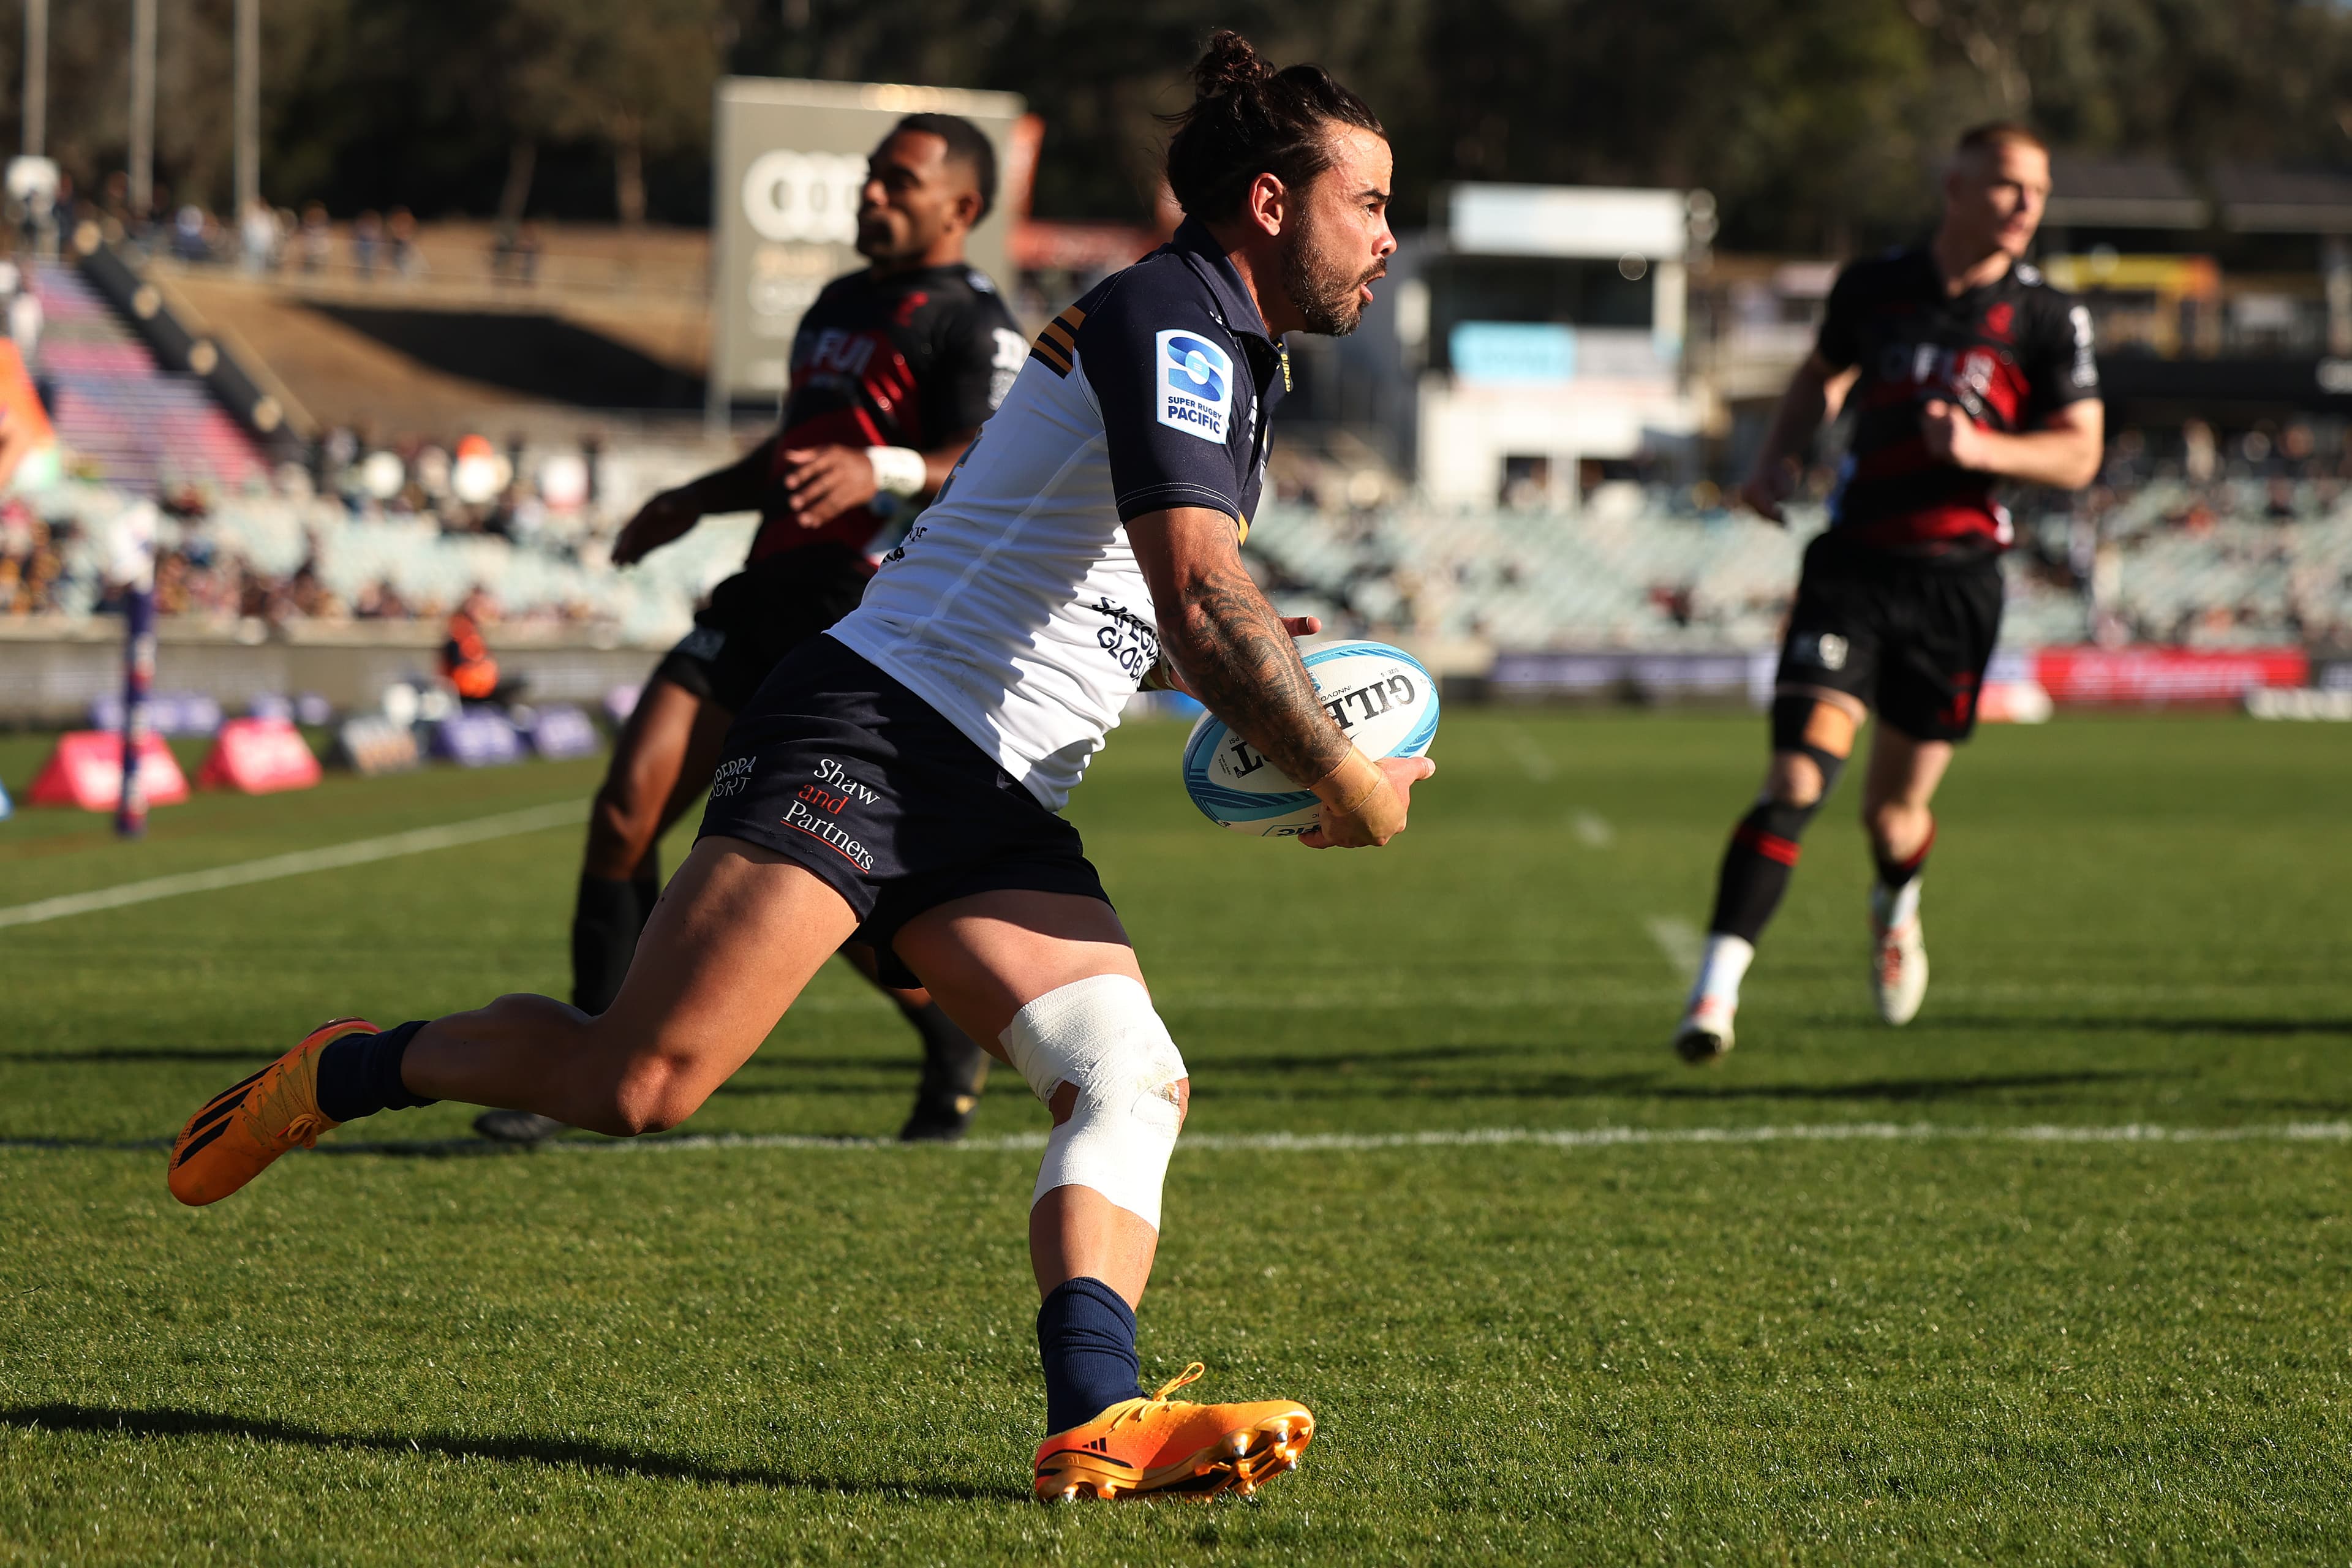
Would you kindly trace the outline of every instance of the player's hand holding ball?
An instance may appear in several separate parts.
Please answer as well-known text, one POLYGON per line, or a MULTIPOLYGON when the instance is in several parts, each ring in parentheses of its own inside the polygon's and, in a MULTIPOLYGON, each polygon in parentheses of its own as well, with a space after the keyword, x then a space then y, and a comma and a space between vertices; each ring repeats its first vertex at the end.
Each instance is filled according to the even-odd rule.
POLYGON ((1433 774, 1436 764, 1425 756, 1388 758, 1377 762, 1355 749, 1334 773, 1313 789, 1321 803, 1319 825, 1298 837, 1298 842, 1311 848, 1381 847, 1406 827, 1411 785, 1433 774))
MULTIPOLYGON (((1435 740, 1440 706, 1434 678, 1405 650, 1377 642, 1347 640, 1309 650, 1301 660, 1322 704, 1353 745, 1339 766, 1313 784, 1293 782, 1213 712, 1202 715, 1188 739, 1181 762, 1182 781, 1197 809, 1222 826, 1255 837, 1296 838, 1311 848, 1383 846, 1405 826, 1412 785, 1435 771, 1424 756, 1435 740)), ((1311 617, 1285 623, 1295 636, 1319 628, 1311 617)))

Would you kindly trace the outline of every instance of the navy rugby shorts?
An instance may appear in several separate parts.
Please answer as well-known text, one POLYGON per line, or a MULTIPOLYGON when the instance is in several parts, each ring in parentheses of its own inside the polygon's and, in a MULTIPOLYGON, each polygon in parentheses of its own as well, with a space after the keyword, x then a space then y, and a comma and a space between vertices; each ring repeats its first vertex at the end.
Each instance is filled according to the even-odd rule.
POLYGON ((718 584, 695 617, 695 627, 664 658, 653 674, 735 714, 743 711, 778 660, 856 608, 872 571, 862 553, 839 543, 825 542, 761 559, 718 584))
POLYGON ((861 920, 854 939, 874 945, 886 984, 909 988, 921 983, 894 953, 891 941, 905 923, 940 904, 982 892, 1016 889, 1076 894, 1109 901, 1076 831, 919 697, 833 637, 816 635, 778 664, 730 731, 699 835, 740 838, 778 853, 817 876, 843 896, 861 920))

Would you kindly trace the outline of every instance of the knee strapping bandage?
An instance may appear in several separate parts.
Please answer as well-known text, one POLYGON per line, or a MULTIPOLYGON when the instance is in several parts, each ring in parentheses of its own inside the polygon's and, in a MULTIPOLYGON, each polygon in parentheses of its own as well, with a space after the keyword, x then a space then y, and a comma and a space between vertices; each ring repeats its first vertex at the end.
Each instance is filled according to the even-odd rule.
POLYGON ((1833 789, 1848 760, 1811 742, 1807 734, 1816 700, 1809 697, 1776 696, 1769 713, 1773 751, 1803 754, 1815 764, 1821 782, 1820 793, 1811 804, 1802 805, 1773 800, 1768 793, 1759 799, 1757 816, 1769 818, 1764 829, 1792 843, 1798 840, 1833 789))
POLYGON ((1033 1197, 1033 1205, 1056 1187, 1082 1184, 1159 1228, 1165 1171, 1181 1125, 1177 1084, 1188 1076, 1182 1058, 1141 984, 1126 976, 1098 975, 1067 984, 1035 999, 1021 1009, 1000 1037, 1010 1060, 1042 1101, 1050 1102, 1058 1085, 1068 1082, 1077 1091, 1074 1112, 1049 1135, 1033 1197))

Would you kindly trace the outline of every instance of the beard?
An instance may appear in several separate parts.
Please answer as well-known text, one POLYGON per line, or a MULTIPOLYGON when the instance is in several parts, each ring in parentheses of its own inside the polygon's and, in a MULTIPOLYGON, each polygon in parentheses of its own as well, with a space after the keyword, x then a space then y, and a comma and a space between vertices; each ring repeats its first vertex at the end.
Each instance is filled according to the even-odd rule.
POLYGON ((1281 277, 1286 292, 1304 321, 1304 330, 1311 333, 1334 337, 1350 334, 1360 323, 1364 308, 1358 290, 1385 271, 1384 263, 1357 271, 1324 243, 1318 229, 1303 225, 1281 251, 1281 277))

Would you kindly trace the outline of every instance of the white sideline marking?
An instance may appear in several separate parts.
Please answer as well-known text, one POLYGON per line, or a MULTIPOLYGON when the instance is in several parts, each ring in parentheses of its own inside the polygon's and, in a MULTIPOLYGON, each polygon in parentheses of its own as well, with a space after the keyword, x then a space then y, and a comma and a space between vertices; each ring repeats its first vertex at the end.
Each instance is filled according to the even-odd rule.
MULTIPOLYGON (((2352 1121, 2204 1128, 2148 1124, 1990 1126, 1874 1122, 1653 1129, 1628 1127, 1574 1129, 1484 1128, 1363 1134, 1278 1132, 1188 1135, 1176 1147, 1181 1152, 1341 1152, 1524 1145, 1566 1149, 1785 1143, 1961 1142, 2077 1145, 2272 1142, 2352 1142, 2352 1121)), ((1017 1152, 1041 1151, 1047 1140, 1038 1133, 973 1139, 952 1144, 906 1144, 891 1139, 782 1134, 714 1133, 652 1136, 635 1140, 562 1138, 539 1146, 541 1152, 586 1155, 771 1150, 870 1153, 927 1150, 949 1152, 1017 1152)), ((520 1152, 480 1139, 330 1142, 319 1152, 413 1154, 442 1152, 487 1155, 520 1152)), ((166 1138, 103 1142, 55 1139, 0 1139, 0 1152, 154 1153, 170 1146, 166 1138)))
POLYGON ((586 816, 583 803, 570 801, 443 826, 276 856, 208 869, 166 876, 0 909, 0 927, 26 925, 190 893, 215 890, 327 869, 344 868, 581 823, 586 816))
POLYGON ((1685 984, 1696 978, 1702 957, 1703 946, 1700 933, 1693 923, 1678 917, 1651 917, 1645 923, 1647 931, 1685 984))
POLYGON ((1505 744, 1515 761, 1532 781, 1538 783, 1549 782, 1557 773, 1556 765, 1548 753, 1517 726, 1509 726, 1501 731, 1505 744))
MULTIPOLYGON (((2136 1123, 2115 1125, 1943 1126, 1928 1123, 1865 1123, 1659 1129, 1624 1127, 1562 1130, 1497 1128, 1365 1134, 1284 1132, 1189 1135, 1179 1140, 1178 1152, 1336 1152, 1523 1145, 1573 1149, 1634 1146, 1793 1142, 1916 1142, 1944 1141, 2073 1144, 2279 1142, 2352 1142, 2352 1121, 2223 1128, 2178 1128, 2136 1123)), ((785 1134, 691 1134, 634 1140, 559 1140, 541 1148, 567 1153, 657 1152, 737 1149, 802 1149, 859 1152, 908 1148, 896 1141, 836 1139, 785 1134)), ((945 1148, 978 1152, 1037 1151, 1046 1144, 1043 1133, 962 1141, 945 1148)))
POLYGON ((1615 836, 1612 825, 1598 814, 1590 810, 1580 810, 1573 816, 1571 826, 1576 835, 1587 847, 1604 849, 1613 844, 1615 836))

